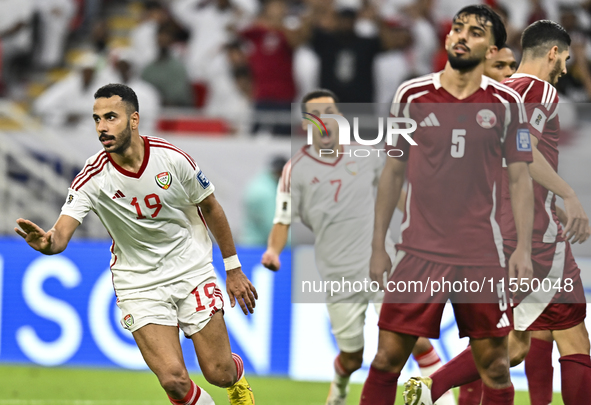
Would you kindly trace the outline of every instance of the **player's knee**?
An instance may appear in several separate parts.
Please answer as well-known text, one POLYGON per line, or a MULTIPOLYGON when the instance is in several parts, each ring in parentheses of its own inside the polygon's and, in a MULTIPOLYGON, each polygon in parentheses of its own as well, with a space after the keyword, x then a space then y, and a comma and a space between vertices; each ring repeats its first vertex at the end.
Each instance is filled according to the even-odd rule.
POLYGON ((504 357, 499 357, 490 362, 488 366, 484 370, 484 374, 483 379, 488 379, 491 384, 495 385, 503 385, 510 381, 509 366, 509 362, 508 358, 504 357))
POLYGON ((347 353, 341 352, 339 356, 340 362, 343 368, 349 373, 351 373, 361 368, 363 361, 363 351, 352 353, 347 353))
POLYGON ((177 398, 185 396, 191 385, 190 378, 187 371, 183 368, 178 368, 180 369, 170 371, 164 374, 159 376, 159 380, 162 387, 167 393, 169 396, 177 398))
POLYGON ((220 362, 210 365, 206 368, 202 368, 202 371, 205 378, 210 384, 220 387, 225 388, 232 386, 237 380, 237 374, 236 369, 234 363, 226 365, 226 364, 220 362))
POLYGON ((517 346, 516 344, 514 349, 510 351, 510 367, 514 367, 518 365, 524 361, 529 351, 529 345, 525 344, 518 344, 517 346))
POLYGON ((404 365, 404 362, 401 363, 398 358, 393 351, 386 349, 380 348, 377 353, 372 363, 372 367, 378 370, 387 372, 391 372, 395 373, 401 371, 404 365))

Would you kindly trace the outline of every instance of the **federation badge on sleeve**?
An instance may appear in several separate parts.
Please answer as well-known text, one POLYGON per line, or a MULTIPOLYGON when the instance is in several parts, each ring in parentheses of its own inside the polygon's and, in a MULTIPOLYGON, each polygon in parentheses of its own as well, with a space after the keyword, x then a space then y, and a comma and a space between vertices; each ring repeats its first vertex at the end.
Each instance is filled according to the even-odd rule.
POLYGON ((167 190, 170 186, 172 182, 172 176, 170 172, 163 172, 155 176, 155 179, 158 186, 165 190, 167 190))
POLYGON ((210 182, 203 172, 202 173, 201 169, 197 175, 197 179, 204 190, 205 189, 210 185, 210 182))
POLYGON ((66 201, 66 205, 70 207, 74 207, 79 197, 80 196, 76 193, 71 191, 70 192, 67 197, 66 201))
POLYGON ((521 152, 530 152, 532 151, 530 135, 529 130, 524 128, 525 129, 518 129, 517 134, 517 150, 521 152))
POLYGON ((132 326, 134 322, 133 316, 131 314, 127 314, 124 318, 123 320, 126 327, 128 328, 132 326))

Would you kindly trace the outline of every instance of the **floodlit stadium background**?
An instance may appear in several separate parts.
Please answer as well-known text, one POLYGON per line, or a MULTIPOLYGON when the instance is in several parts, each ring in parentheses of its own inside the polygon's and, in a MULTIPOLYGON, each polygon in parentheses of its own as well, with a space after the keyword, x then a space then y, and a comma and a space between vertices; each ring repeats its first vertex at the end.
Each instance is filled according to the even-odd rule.
MULTIPOLYGON (((290 104, 310 89, 333 82, 355 79, 355 49, 336 58, 333 74, 319 74, 322 46, 309 36, 296 47, 285 75, 274 79, 274 86, 285 90, 273 100, 264 99, 266 78, 257 73, 262 66, 286 61, 255 59, 247 37, 236 34, 251 27, 259 14, 268 26, 278 22, 295 31, 304 24, 333 35, 347 18, 354 22, 355 36, 374 39, 383 28, 383 52, 374 56, 374 67, 362 74, 373 75, 374 86, 367 101, 386 102, 400 81, 441 68, 441 41, 453 12, 472 1, 461 1, 379 0, 364 2, 353 0, 287 0, 285 9, 266 10, 257 0, 229 0, 229 4, 242 9, 242 19, 232 26, 235 34, 215 37, 225 20, 210 10, 220 1, 163 0, 159 2, 88 0, 13 0, 3 2, 0 20, 2 55, 0 118, 0 362, 49 366, 68 366, 146 369, 130 335, 120 327, 108 270, 108 236, 99 221, 92 213, 77 232, 73 243, 64 254, 48 258, 34 252, 12 233, 16 217, 28 218, 48 229, 57 217, 69 183, 88 157, 100 149, 91 118, 92 98, 71 78, 92 67, 95 71, 89 86, 93 89, 122 77, 125 61, 138 73, 152 62, 146 54, 153 53, 158 25, 165 26, 173 40, 166 47, 186 72, 181 78, 191 91, 165 96, 161 90, 145 90, 140 100, 140 114, 147 127, 141 134, 162 136, 191 154, 216 187, 216 195, 226 211, 235 236, 244 268, 261 295, 255 314, 248 317, 227 307, 226 319, 234 350, 243 356, 248 373, 287 376, 293 379, 328 381, 333 377, 332 362, 337 352, 324 305, 291 303, 291 274, 301 266, 314 266, 311 234, 300 226, 294 226, 293 240, 299 247, 284 254, 282 271, 274 275, 258 264, 264 248, 250 239, 248 220, 260 220, 248 206, 247 194, 270 170, 273 159, 292 155, 291 137, 278 134, 290 120, 290 104), (181 21, 175 8, 184 2, 193 7, 195 22, 181 21), (73 82, 48 94, 47 89, 69 80, 73 82), (310 11, 317 17, 308 22, 310 11)), ((560 174, 574 187, 587 212, 591 213, 590 105, 591 79, 588 66, 591 44, 587 33, 591 18, 582 1, 542 1, 540 9, 530 10, 526 2, 486 1, 508 13, 511 45, 516 52, 520 28, 537 18, 552 18, 570 27, 578 50, 572 51, 568 77, 561 79, 561 119, 565 128, 560 154, 560 174)), ((442 322, 442 339, 433 342, 445 361, 465 348, 467 341, 459 342, 451 311, 442 322)), ((353 381, 363 382, 377 345, 377 315, 370 308, 366 328, 366 348, 364 369, 354 374, 353 381)), ((591 242, 572 247, 586 281, 587 291, 591 290, 591 242)), ((187 365, 193 372, 198 368, 188 341, 184 341, 187 365)), ((341 99, 351 101, 365 90, 342 87, 341 99)), ((522 366, 513 370, 516 389, 526 389, 522 366)), ((271 53, 280 35, 268 30, 271 53)), ((221 259, 216 250, 214 263, 222 280, 221 259)), ((418 370, 411 360, 402 379, 418 370)), ((395 239, 401 218, 397 213, 392 228, 395 239)), ((559 390, 559 366, 555 364, 555 390, 559 390)), ((273 203, 260 206, 268 216, 273 203)))

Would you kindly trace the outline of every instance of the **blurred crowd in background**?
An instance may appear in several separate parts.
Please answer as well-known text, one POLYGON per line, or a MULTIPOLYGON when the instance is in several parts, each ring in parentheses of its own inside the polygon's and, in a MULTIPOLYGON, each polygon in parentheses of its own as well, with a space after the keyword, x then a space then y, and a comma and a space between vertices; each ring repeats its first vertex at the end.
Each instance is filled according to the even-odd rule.
MULTIPOLYGON (((68 183, 81 166, 79 160, 71 159, 70 147, 78 159, 95 150, 85 136, 95 132, 91 116, 94 92, 102 85, 113 82, 126 83, 137 92, 140 106, 140 134, 170 137, 174 135, 216 135, 227 156, 232 145, 236 157, 221 164, 228 166, 226 177, 219 173, 214 143, 191 143, 185 147, 198 149, 199 158, 216 169, 232 223, 238 225, 243 245, 264 245, 272 224, 276 184, 288 155, 269 151, 271 144, 289 146, 289 138, 274 135, 290 135, 291 105, 312 89, 320 87, 331 89, 344 102, 389 104, 398 86, 405 80, 444 68, 447 57, 443 45, 454 15, 461 7, 481 1, 491 6, 504 18, 508 33, 508 45, 520 61, 520 34, 528 24, 541 18, 560 22, 573 38, 567 76, 559 80, 560 101, 583 102, 591 101, 591 0, 9 0, 0 0, 0 140, 0 204, 7 216, 0 218, 0 233, 12 233, 13 219, 23 215, 46 222, 45 213, 59 209, 68 183), (49 139, 41 130, 69 140, 68 147, 57 146, 57 139, 42 144, 27 134, 49 139), (255 140, 261 156, 256 160, 240 151, 255 140), (29 127, 18 124, 18 119, 35 124, 29 127)), ((78 234, 104 238, 92 224, 78 234)))
MULTIPOLYGON (((333 90, 343 102, 368 102, 389 103, 398 85, 404 80, 441 69, 447 60, 443 44, 454 14, 462 7, 479 0, 100 0, 0 0, 1 95, 20 104, 49 126, 76 126, 90 114, 93 93, 98 86, 110 82, 124 82, 135 89, 140 99, 143 132, 180 131, 228 134, 289 134, 290 105, 308 91, 319 86, 333 90)), ((523 28, 535 20, 547 18, 560 22, 573 37, 568 76, 559 81, 562 99, 581 102, 591 99, 591 0, 484 0, 505 19, 509 36, 508 43, 519 59, 519 39, 523 28)))

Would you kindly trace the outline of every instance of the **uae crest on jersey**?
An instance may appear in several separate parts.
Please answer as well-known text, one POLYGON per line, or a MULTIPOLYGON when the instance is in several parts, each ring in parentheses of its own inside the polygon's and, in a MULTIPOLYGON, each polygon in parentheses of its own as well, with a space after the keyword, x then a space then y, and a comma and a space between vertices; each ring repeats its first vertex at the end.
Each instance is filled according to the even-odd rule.
POLYGON ((165 190, 167 190, 170 186, 172 182, 172 177, 171 173, 167 172, 163 172, 157 175, 156 175, 155 179, 158 186, 165 190))
POLYGON ((124 323, 128 328, 132 326, 134 322, 133 316, 130 314, 129 314, 125 316, 123 322, 124 320, 124 323))
POLYGON ((354 162, 348 162, 345 166, 345 168, 348 173, 352 175, 356 175, 357 174, 359 170, 357 162, 353 161, 354 162))
POLYGON ((477 114, 476 119, 479 125, 483 128, 488 129, 492 128, 496 124, 497 120, 496 115, 491 110, 487 109, 481 109, 477 114))

